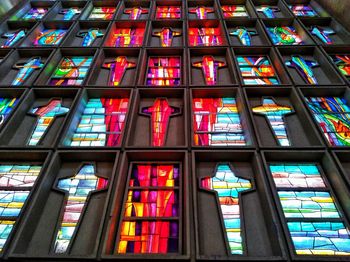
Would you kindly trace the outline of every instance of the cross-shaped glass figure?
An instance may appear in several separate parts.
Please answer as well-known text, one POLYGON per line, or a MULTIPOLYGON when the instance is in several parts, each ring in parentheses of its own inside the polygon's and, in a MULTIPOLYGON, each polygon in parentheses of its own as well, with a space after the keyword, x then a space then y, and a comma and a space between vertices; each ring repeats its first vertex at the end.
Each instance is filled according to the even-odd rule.
POLYGON ((17 31, 10 33, 5 33, 1 36, 4 38, 7 38, 6 42, 1 46, 1 48, 5 48, 14 46, 20 39, 24 38, 26 34, 26 30, 22 29, 18 29, 17 31))
POLYGON ((12 83, 11 85, 15 86, 19 86, 24 84, 25 82, 31 75, 34 71, 35 70, 42 68, 44 65, 45 64, 41 62, 41 58, 39 57, 33 57, 35 58, 31 58, 26 62, 22 63, 18 63, 13 66, 14 69, 19 69, 19 71, 12 83))
POLYGON ((83 38, 82 45, 83 47, 87 47, 91 46, 96 39, 100 37, 104 36, 104 33, 97 28, 89 28, 91 29, 79 31, 77 34, 78 37, 82 37, 83 38))
POLYGON ((168 27, 164 27, 161 31, 157 31, 152 34, 154 36, 156 36, 160 38, 160 43, 162 47, 170 47, 172 44, 173 37, 181 36, 181 32, 173 30, 173 29, 168 27))
POLYGON ((103 65, 102 67, 108 69, 110 69, 109 79, 109 83, 107 83, 111 86, 116 86, 120 85, 121 82, 127 69, 135 68, 136 67, 136 63, 128 61, 126 57, 124 56, 118 56, 118 57, 110 61, 106 61, 103 65))
POLYGON ((220 61, 215 60, 213 56, 207 55, 209 56, 203 56, 202 61, 192 63, 192 66, 195 67, 202 68, 202 71, 207 85, 216 85, 217 79, 217 72, 219 68, 224 67, 226 66, 226 62, 220 61))

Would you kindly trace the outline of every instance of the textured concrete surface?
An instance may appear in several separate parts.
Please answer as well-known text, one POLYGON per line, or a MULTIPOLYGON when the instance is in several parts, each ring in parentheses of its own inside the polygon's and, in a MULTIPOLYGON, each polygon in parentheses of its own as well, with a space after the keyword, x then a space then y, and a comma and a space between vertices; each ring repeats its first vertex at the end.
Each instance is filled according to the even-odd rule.
POLYGON ((324 7, 337 21, 341 22, 343 26, 350 30, 350 0, 316 0, 320 5, 324 7))

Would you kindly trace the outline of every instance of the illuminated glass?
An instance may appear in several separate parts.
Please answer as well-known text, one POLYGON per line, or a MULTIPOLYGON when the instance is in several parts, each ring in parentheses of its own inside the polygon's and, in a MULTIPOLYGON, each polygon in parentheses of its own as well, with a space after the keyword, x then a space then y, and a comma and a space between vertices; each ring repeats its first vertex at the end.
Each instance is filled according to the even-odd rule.
POLYGON ((313 26, 310 31, 311 33, 317 37, 323 43, 330 45, 334 43, 331 37, 328 36, 333 35, 335 34, 335 31, 332 29, 328 27, 327 28, 323 28, 319 26, 313 26))
POLYGON ((43 30, 36 38, 33 43, 36 46, 55 46, 59 45, 62 41, 67 32, 67 30, 59 29, 46 29, 48 30, 43 30))
POLYGON ((37 165, 7 164, 9 165, 1 164, 0 167, 0 252, 2 252, 7 240, 26 201, 34 184, 38 177, 42 166, 37 165))
POLYGON ((337 97, 307 97, 306 100, 307 104, 312 112, 312 114, 328 142, 332 146, 350 146, 350 109, 345 98, 337 97))
POLYGON ((239 177, 233 172, 228 164, 218 164, 216 170, 214 177, 208 177, 201 180, 201 186, 203 189, 212 190, 217 193, 218 201, 220 204, 221 212, 229 245, 231 254, 243 255, 244 251, 241 226, 240 201, 240 194, 252 188, 252 186, 249 180, 239 177))
POLYGON ((277 104, 275 102, 272 98, 263 98, 263 102, 261 106, 254 107, 252 110, 254 113, 262 115, 266 117, 268 123, 272 130, 277 141, 280 146, 290 146, 291 144, 287 134, 286 122, 284 120, 284 116, 293 112, 294 112, 291 107, 277 104))
POLYGON ((172 45, 172 41, 174 37, 181 36, 181 32, 179 31, 173 30, 172 28, 166 27, 164 28, 162 28, 161 31, 157 31, 152 33, 152 35, 160 38, 160 45, 163 47, 171 47, 172 45))
POLYGON ((242 78, 245 85, 276 85, 281 84, 270 61, 267 56, 237 56, 237 59, 242 78))
POLYGON ((271 173, 276 187, 278 196, 296 255, 318 255, 322 256, 329 255, 333 256, 350 255, 350 231, 345 225, 341 214, 327 184, 326 184, 320 171, 316 164, 306 163, 277 163, 275 164, 269 164, 271 173))
POLYGON ((104 33, 98 28, 89 28, 91 29, 79 31, 77 34, 78 37, 82 37, 83 38, 82 45, 84 47, 88 47, 92 45, 97 38, 104 36, 104 33))
POLYGON ((192 66, 195 67, 201 68, 204 76, 205 81, 207 85, 216 85, 217 81, 217 77, 218 69, 226 66, 226 62, 222 61, 219 61, 215 60, 213 56, 203 56, 202 61, 192 63, 192 66))
POLYGON ((246 6, 240 5, 224 5, 221 7, 223 14, 224 18, 242 17, 249 17, 249 15, 245 7, 246 6))
POLYGON ((93 164, 84 164, 78 172, 73 177, 63 178, 59 179, 57 183, 57 189, 64 191, 66 195, 66 201, 64 201, 64 210, 60 220, 60 226, 57 233, 55 242, 54 251, 56 253, 65 253, 69 250, 70 244, 79 224, 82 220, 83 212, 87 205, 91 193, 97 191, 102 190, 107 188, 108 183, 107 179, 96 176, 95 168, 93 164))
POLYGON ((24 85, 24 84, 29 77, 33 74, 34 70, 36 70, 42 68, 44 65, 44 63, 42 62, 40 57, 39 57, 30 58, 30 59, 23 63, 18 63, 14 65, 14 68, 19 70, 19 71, 14 80, 13 80, 11 85, 15 86, 19 86, 24 85))
POLYGON ((194 144, 197 146, 242 146, 246 145, 246 141, 239 114, 235 98, 194 98, 192 102, 193 120, 194 144))
POLYGON ((304 5, 300 4, 298 5, 289 5, 289 7, 296 16, 313 17, 319 16, 318 15, 313 9, 310 5, 304 5))
POLYGON ((198 7, 189 8, 189 13, 197 14, 196 15, 198 19, 207 19, 208 17, 208 13, 214 13, 214 8, 210 7, 202 6, 196 6, 198 7))
POLYGON ((219 27, 214 28, 210 28, 209 27, 205 28, 189 28, 188 33, 189 41, 189 45, 192 46, 219 46, 224 45, 224 37, 219 27))
POLYGON ((181 7, 179 6, 157 6, 156 9, 156 19, 181 19, 181 7))
POLYGON ((179 230, 181 216, 179 208, 181 201, 181 196, 179 195, 180 173, 179 165, 175 164, 134 164, 128 181, 128 185, 126 189, 128 193, 124 200, 124 210, 117 247, 117 253, 146 254, 156 254, 177 253, 179 250, 179 230))
POLYGON ((17 98, 0 98, 0 126, 2 125, 9 116, 20 100, 17 98))
POLYGON ((11 32, 3 34, 2 37, 7 38, 6 42, 1 46, 1 48, 5 48, 14 46, 17 42, 26 36, 26 30, 22 29, 20 29, 14 32, 11 32))
POLYGON ((64 107, 63 108, 61 99, 52 99, 48 104, 44 106, 36 107, 30 110, 29 113, 35 115, 33 116, 37 116, 37 121, 34 127, 34 130, 28 142, 28 145, 33 146, 38 145, 42 139, 46 134, 46 133, 55 119, 55 117, 65 115, 69 110, 69 108, 64 107))
POLYGON ((180 57, 150 57, 148 63, 148 69, 146 79, 146 85, 151 86, 177 86, 181 84, 181 66, 180 57))
POLYGON ((113 59, 110 61, 106 61, 102 66, 102 67, 110 70, 108 84, 110 86, 118 86, 120 85, 123 78, 127 69, 135 68, 136 67, 136 63, 128 61, 126 57, 124 56, 120 56, 113 59))
POLYGON ((268 27, 267 29, 270 37, 274 45, 298 45, 303 44, 303 42, 301 38, 293 26, 278 26, 274 27, 268 27))
POLYGON ((254 30, 249 30, 245 27, 241 26, 237 27, 232 31, 228 33, 231 35, 236 36, 237 36, 241 44, 245 46, 250 46, 252 45, 251 41, 251 37, 257 35, 257 32, 254 30))
POLYGON ((143 14, 148 14, 148 9, 145 9, 141 7, 135 7, 131 8, 126 8, 124 11, 125 14, 129 14, 129 19, 132 20, 136 20, 140 19, 143 14))
POLYGON ((170 117, 178 115, 181 113, 181 109, 177 107, 170 106, 166 98, 157 98, 154 102, 152 106, 142 108, 141 111, 142 114, 150 117, 151 129, 151 146, 164 146, 165 144, 170 117))
POLYGON ((93 57, 71 56, 73 57, 63 57, 59 64, 55 70, 49 81, 49 85, 54 86, 61 86, 74 85, 78 86, 82 85, 85 78, 88 72, 93 59, 93 57))
POLYGON ((344 54, 346 55, 342 55, 338 54, 340 55, 335 55, 331 56, 331 57, 333 61, 336 65, 338 69, 342 74, 343 75, 348 78, 350 77, 350 55, 344 54))
POLYGON ((22 20, 41 20, 45 15, 48 11, 48 8, 40 8, 32 7, 22 18, 22 20))
POLYGON ((115 7, 94 7, 91 12, 87 19, 88 20, 112 20, 116 9, 115 7))
POLYGON ((138 47, 142 46, 143 41, 145 33, 145 28, 118 28, 111 34, 111 38, 108 42, 108 46, 123 47, 138 47))
POLYGON ((76 16, 80 14, 82 9, 77 7, 73 7, 69 8, 63 9, 58 13, 63 15, 63 20, 68 21, 73 20, 75 16, 76 16))
POLYGON ((106 146, 118 146, 121 140, 121 136, 125 125, 127 111, 129 104, 129 98, 90 98, 87 102, 76 129, 71 140, 70 146, 85 146, 89 147, 106 146))
POLYGON ((277 6, 273 6, 264 5, 256 7, 257 12, 259 12, 263 14, 266 18, 277 18, 275 12, 280 12, 280 10, 277 6))
POLYGON ((303 56, 296 55, 292 55, 290 60, 285 62, 285 64, 289 67, 294 68, 306 83, 315 85, 318 84, 317 78, 316 77, 313 72, 312 68, 317 67, 320 65, 315 61, 307 60, 302 57, 303 56))

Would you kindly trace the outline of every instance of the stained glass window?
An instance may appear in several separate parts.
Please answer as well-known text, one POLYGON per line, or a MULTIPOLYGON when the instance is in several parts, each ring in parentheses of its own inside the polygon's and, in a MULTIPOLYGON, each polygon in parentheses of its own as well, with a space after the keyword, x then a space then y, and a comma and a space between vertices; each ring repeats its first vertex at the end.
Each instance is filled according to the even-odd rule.
POLYGON ((344 225, 343 217, 338 209, 329 187, 325 181, 317 165, 310 163, 279 163, 269 165, 273 180, 275 184, 280 202, 286 221, 295 251, 296 255, 350 255, 350 230, 344 225))
POLYGON ((210 7, 202 6, 198 6, 196 7, 190 8, 188 9, 189 13, 191 13, 195 14, 197 18, 202 20, 203 19, 208 19, 208 13, 214 13, 214 8, 210 7))
POLYGON ((277 18, 276 14, 274 13, 279 12, 280 12, 280 10, 277 6, 261 5, 256 7, 257 12, 261 13, 267 18, 277 18))
POLYGON ((4 97, 0 98, 0 126, 2 125, 9 116, 20 100, 17 98, 2 98, 4 97))
POLYGON ((70 146, 87 146, 91 147, 98 146, 118 146, 120 143, 121 135, 124 129, 129 102, 129 98, 92 98, 88 100, 78 125, 71 139, 70 146))
POLYGON ((67 30, 61 29, 46 29, 48 30, 44 30, 41 32, 39 34, 35 39, 33 43, 36 46, 54 46, 59 45, 62 41, 67 32, 67 30))
POLYGON ((93 59, 94 58, 90 56, 85 57, 81 56, 73 56, 69 57, 63 57, 59 64, 55 70, 49 81, 49 85, 54 86, 61 86, 74 85, 78 86, 82 85, 85 78, 88 72, 93 59))
POLYGON ((307 97, 306 100, 307 104, 312 112, 312 114, 330 145, 335 146, 350 146, 350 108, 345 98, 337 97, 307 97))
POLYGON ((33 146, 38 145, 42 139, 46 134, 51 125, 55 119, 55 117, 66 114, 69 110, 69 108, 65 107, 62 106, 62 101, 59 99, 52 99, 47 105, 39 107, 36 107, 30 110, 29 113, 34 115, 37 116, 37 121, 34 127, 34 130, 28 142, 28 145, 33 146))
POLYGON ((7 38, 6 42, 0 47, 2 48, 6 48, 14 46, 17 42, 26 36, 26 30, 24 29, 20 29, 13 32, 9 32, 2 35, 2 37, 7 38))
POLYGON ((331 56, 338 69, 345 77, 350 78, 350 55, 346 54, 347 55, 335 55, 331 56))
POLYGON ((91 12, 87 19, 88 20, 112 20, 116 9, 115 7, 94 7, 91 12))
POLYGON ((192 46, 219 46, 224 45, 224 37, 219 27, 213 28, 205 27, 207 28, 189 28, 188 33, 189 41, 189 45, 192 46))
POLYGON ((193 120, 194 144, 197 146, 242 146, 246 145, 246 141, 239 114, 235 98, 194 98, 192 102, 193 116, 193 120))
POLYGON ((151 146, 164 146, 166 139, 167 131, 170 119, 170 117, 178 115, 181 113, 181 109, 177 107, 170 106, 166 98, 157 98, 154 102, 152 106, 148 107, 141 108, 141 113, 145 115, 150 117, 151 129, 151 146))
POLYGON ((11 85, 16 86, 20 86, 25 84, 26 80, 32 75, 34 71, 43 67, 44 63, 42 62, 40 57, 33 57, 23 63, 17 63, 14 67, 14 68, 19 70, 19 71, 15 78, 12 82, 11 85))
POLYGON ((312 68, 320 66, 319 65, 316 61, 308 60, 304 59, 304 57, 297 55, 292 55, 290 60, 285 62, 285 64, 289 67, 294 68, 306 83, 315 85, 319 83, 316 77, 312 68))
POLYGON ((112 33, 111 38, 108 43, 109 46, 122 47, 138 47, 142 46, 145 30, 144 28, 118 28, 112 33))
POLYGON ((109 76, 108 85, 113 86, 118 86, 120 85, 125 73, 127 69, 135 68, 136 67, 136 63, 128 61, 126 57, 124 56, 119 56, 110 61, 106 61, 102 66, 102 67, 110 70, 109 76))
POLYGON ((156 254, 175 253, 179 252, 179 244, 180 224, 181 214, 179 209, 182 198, 179 193, 180 177, 180 168, 178 164, 133 164, 131 174, 128 180, 127 195, 124 200, 124 206, 119 238, 117 248, 117 253, 129 253, 133 254, 142 253, 151 253, 156 254))
POLYGON ((154 36, 155 36, 159 37, 160 41, 160 45, 163 47, 168 47, 172 46, 172 41, 174 37, 181 36, 181 32, 180 31, 172 30, 174 29, 167 27, 165 27, 160 30, 161 31, 156 31, 151 34, 154 36))
POLYGON ((313 17, 319 16, 318 15, 314 9, 309 5, 305 5, 301 4, 299 5, 289 5, 289 7, 296 16, 313 17))
POLYGON ((263 98, 262 105, 252 108, 252 111, 257 114, 260 114, 265 116, 272 130, 277 141, 280 146, 290 146, 291 144, 287 134, 287 129, 286 124, 284 120, 284 116, 293 112, 292 108, 288 106, 280 105, 276 104, 272 98, 263 98))
POLYGON ((218 203, 220 203, 221 213, 223 220, 227 238, 229 245, 231 254, 236 254, 240 255, 244 253, 244 250, 242 236, 240 207, 239 203, 241 193, 251 189, 252 185, 248 179, 240 178, 233 172, 228 164, 218 164, 215 173, 215 177, 208 177, 201 180, 201 188, 217 192, 218 199, 218 203))
POLYGON ((91 28, 87 30, 82 30, 77 33, 77 36, 83 38, 82 42, 82 46, 84 47, 88 47, 92 45, 97 38, 104 36, 104 33, 98 28, 91 28))
POLYGON ((63 9, 58 13, 63 15, 63 16, 62 20, 67 21, 73 20, 75 17, 76 16, 80 14, 82 9, 77 7, 70 7, 72 8, 67 8, 63 9))
POLYGON ((22 20, 41 20, 45 15, 48 11, 48 8, 40 8, 32 7, 22 18, 22 20))
POLYGON ((181 7, 179 6, 157 6, 156 9, 156 19, 181 19, 181 7))
POLYGON ((2 164, 0 167, 0 252, 2 252, 5 244, 27 199, 33 186, 39 175, 42 166, 35 165, 9 164, 8 165, 2 164))
POLYGON ((132 20, 136 20, 140 19, 143 14, 148 14, 148 9, 145 9, 141 7, 135 7, 131 8, 126 8, 124 11, 125 14, 129 14, 129 19, 132 20))
POLYGON ((275 70, 268 57, 266 56, 237 56, 237 59, 242 78, 245 85, 276 85, 280 84, 278 77, 275 72, 275 70))
POLYGON ((215 60, 213 56, 203 56, 202 61, 192 63, 192 66, 195 67, 201 68, 204 76, 205 82, 208 85, 216 85, 217 81, 217 77, 218 69, 226 66, 226 62, 222 61, 215 60))
POLYGON ((313 26, 310 30, 311 34, 315 35, 321 42, 325 44, 330 45, 334 43, 331 37, 329 36, 335 34, 335 32, 332 28, 328 27, 313 26))
POLYGON ((150 57, 148 63, 148 68, 146 80, 146 85, 151 86, 177 86, 181 84, 181 66, 180 57, 150 57))
POLYGON ((224 18, 242 17, 249 17, 249 15, 245 7, 246 6, 240 5, 224 5, 220 8, 222 8, 222 10, 224 18))
POLYGON ((274 27, 268 27, 267 29, 270 37, 274 45, 299 45, 303 43, 302 39, 301 38, 293 26, 278 26, 274 27))
POLYGON ((65 192, 67 200, 64 203, 64 210, 60 221, 60 225, 56 237, 54 249, 54 253, 66 253, 68 250, 72 239, 76 231, 84 210, 88 203, 89 197, 92 191, 107 189, 108 181, 107 179, 96 176, 95 168, 93 164, 84 164, 78 172, 72 177, 58 179, 56 188, 65 192))

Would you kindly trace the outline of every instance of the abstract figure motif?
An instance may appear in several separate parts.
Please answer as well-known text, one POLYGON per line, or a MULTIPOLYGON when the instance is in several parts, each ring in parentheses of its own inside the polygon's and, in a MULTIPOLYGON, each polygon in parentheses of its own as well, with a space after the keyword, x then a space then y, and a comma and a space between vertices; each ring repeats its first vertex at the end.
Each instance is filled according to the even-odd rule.
POLYGON ((343 219, 344 217, 338 209, 333 197, 320 172, 316 164, 301 164, 303 163, 287 164, 282 163, 280 164, 271 164, 269 165, 273 180, 276 187, 279 199, 285 218, 292 242, 297 255, 318 255, 322 256, 326 255, 338 256, 350 254, 350 229, 346 227, 343 219))
POLYGON ((11 113, 16 106, 18 104, 19 100, 18 98, 0 98, 0 126, 2 125, 11 113))
POLYGON ((328 36, 331 35, 335 34, 335 32, 334 30, 330 28, 324 29, 318 26, 313 26, 311 30, 311 33, 316 36, 320 39, 322 43, 329 44, 327 45, 333 44, 333 40, 328 36))
POLYGON ((224 44, 224 39, 222 35, 222 33, 219 27, 215 28, 189 28, 188 37, 189 35, 189 42, 190 46, 219 46, 224 44))
POLYGON ((136 67, 136 63, 128 61, 126 57, 124 56, 119 56, 114 59, 110 61, 106 61, 102 66, 102 67, 110 70, 109 76, 108 85, 113 86, 118 86, 120 85, 125 73, 127 69, 135 68, 136 67))
POLYGON ((202 6, 196 6, 198 7, 189 8, 189 13, 197 14, 196 15, 199 20, 200 19, 207 19, 208 13, 214 13, 214 8, 202 6))
POLYGON ((161 31, 157 31, 152 33, 153 36, 156 36, 160 38, 160 43, 162 47, 168 47, 172 46, 172 41, 174 37, 181 36, 181 32, 173 30, 172 28, 166 27, 164 28, 162 28, 161 31))
POLYGON ((145 30, 144 28, 117 28, 112 35, 111 44, 112 46, 119 47, 138 47, 142 46, 143 38, 144 38, 145 30))
POLYGON ((43 30, 36 38, 33 43, 36 46, 55 46, 60 44, 64 37, 67 32, 67 30, 59 29, 46 29, 48 30, 43 30))
POLYGON ((94 7, 92 10, 92 11, 87 19, 90 20, 109 20, 113 19, 114 14, 116 10, 116 8, 112 7, 94 7))
POLYGON ((97 38, 104 36, 104 33, 98 28, 89 28, 91 29, 79 31, 77 34, 78 37, 82 37, 83 38, 82 45, 84 47, 88 47, 92 45, 97 38))
POLYGON ((216 85, 217 79, 217 72, 219 68, 224 67, 226 66, 226 62, 219 61, 215 60, 213 56, 203 56, 202 61, 197 62, 193 62, 192 65, 193 67, 197 67, 202 69, 205 81, 207 85, 216 85))
POLYGON ((146 84, 150 86, 177 86, 181 84, 181 78, 180 57, 149 57, 148 68, 146 84))
POLYGON ((277 7, 272 6, 262 5, 263 6, 256 7, 257 12, 260 12, 264 14, 266 18, 276 18, 275 12, 280 12, 280 9, 276 6, 277 7))
POLYGON ((181 114, 181 109, 177 107, 170 106, 166 98, 157 98, 152 106, 148 107, 141 108, 141 114, 151 117, 150 123, 151 121, 151 146, 164 146, 166 141, 167 131, 169 125, 170 117, 176 116, 181 114))
POLYGON ((304 5, 301 4, 297 5, 289 5, 289 7, 296 16, 313 17, 314 17, 318 16, 316 12, 315 12, 311 6, 307 5, 304 5))
POLYGON ((263 98, 262 105, 252 108, 252 112, 265 116, 272 130, 277 141, 280 146, 290 146, 291 144, 288 138, 286 126, 284 119, 284 115, 290 114, 294 112, 291 107, 287 106, 278 105, 272 98, 263 98))
POLYGON ((81 8, 73 7, 69 8, 63 9, 58 13, 63 15, 63 20, 68 21, 72 20, 74 17, 75 16, 81 13, 81 8))
POLYGON ((297 55, 292 55, 290 60, 285 62, 285 64, 289 67, 294 68, 306 83, 316 85, 318 84, 317 78, 316 78, 312 69, 314 67, 316 67, 320 65, 318 63, 314 61, 306 60, 302 57, 297 55))
POLYGON ((36 70, 42 68, 44 65, 45 64, 41 62, 41 58, 39 57, 30 58, 30 59, 23 63, 18 63, 13 66, 14 69, 18 69, 19 71, 12 83, 11 85, 16 86, 20 86, 24 84, 29 77, 33 74, 34 70, 36 70))
POLYGON ((274 69, 269 60, 267 56, 238 56, 237 59, 240 71, 245 85, 276 85, 281 84, 276 74, 274 69))
POLYGON ((346 77, 350 77, 350 55, 342 55, 338 54, 340 55, 335 55, 331 56, 333 60, 333 61, 336 65, 340 72, 346 77))
POLYGON ((48 9, 46 8, 31 8, 22 18, 22 20, 41 20, 45 15, 48 11, 48 9))
POLYGON ((34 127, 34 130, 27 144, 31 146, 35 146, 40 143, 40 142, 54 121, 56 117, 64 115, 69 111, 69 108, 64 107, 63 108, 61 99, 53 99, 45 106, 37 107, 30 110, 29 113, 35 116, 37 116, 37 121, 34 127))
POLYGON ((145 9, 141 7, 135 7, 131 8, 126 8, 124 11, 125 14, 129 14, 129 19, 134 20, 136 20, 140 19, 143 14, 148 14, 148 9, 145 9))
POLYGON ((181 19, 181 7, 179 6, 157 6, 156 9, 156 19, 181 19))
POLYGON ((5 48, 14 46, 18 41, 25 37, 26 33, 27 32, 23 29, 20 29, 16 31, 11 33, 6 33, 2 35, 3 38, 7 38, 6 42, 1 46, 1 48, 5 48))
POLYGON ((345 98, 337 97, 307 97, 306 101, 311 111, 313 116, 321 129, 325 137, 331 146, 350 146, 350 109, 345 98))
POLYGON ((251 37, 258 34, 257 33, 255 30, 249 30, 245 27, 241 26, 239 27, 236 28, 236 29, 229 33, 230 35, 237 36, 241 44, 245 46, 251 46, 251 37))
POLYGON ((38 177, 42 166, 35 165, 13 164, 6 165, 2 164, 0 167, 0 252, 2 252, 5 245, 17 220, 34 184, 38 177))
POLYGON ((222 10, 224 18, 242 17, 249 17, 249 15, 245 7, 246 6, 240 5, 224 5, 220 8, 222 8, 222 10))
POLYGON ((217 165, 214 177, 208 177, 201 179, 201 188, 208 190, 211 190, 217 193, 218 201, 220 203, 221 213, 224 223, 225 231, 231 254, 240 255, 244 254, 244 249, 242 237, 240 207, 240 194, 244 192, 252 189, 252 185, 248 179, 238 177, 230 168, 229 164, 224 163, 217 165))
POLYGON ((278 45, 299 45, 303 43, 302 39, 301 38, 298 34, 293 26, 278 26, 274 27, 268 27, 267 29, 273 43, 273 44, 278 45))
POLYGON ((179 232, 181 232, 180 224, 181 214, 179 208, 182 198, 179 194, 180 176, 180 169, 178 164, 134 164, 131 172, 131 176, 128 181, 127 196, 124 200, 124 212, 120 229, 120 237, 117 246, 117 253, 146 254, 156 254, 177 253, 179 250, 179 232))
POLYGON ((49 81, 49 85, 54 86, 61 86, 74 85, 78 86, 82 84, 87 74, 93 59, 93 57, 88 57, 74 56, 72 57, 64 57, 59 64, 51 77, 49 81))
POLYGON ((235 98, 194 98, 192 102, 193 114, 193 120, 194 144, 197 146, 242 146, 246 145, 245 137, 237 107, 235 98))
POLYGON ((79 223, 82 221, 83 215, 83 211, 88 203, 89 196, 94 192, 106 189, 108 184, 108 179, 96 176, 95 172, 95 168, 93 164, 84 164, 78 172, 78 173, 71 177, 59 179, 56 188, 61 191, 65 192, 66 198, 64 202, 64 211, 60 221, 60 225, 57 234, 54 246, 54 253, 59 253, 61 254, 69 252, 72 241, 76 234, 79 223))
POLYGON ((125 124, 127 111, 129 103, 129 99, 125 98, 92 98, 88 100, 78 125, 71 139, 70 146, 90 146, 94 147, 99 146, 119 146, 121 137, 125 124))

